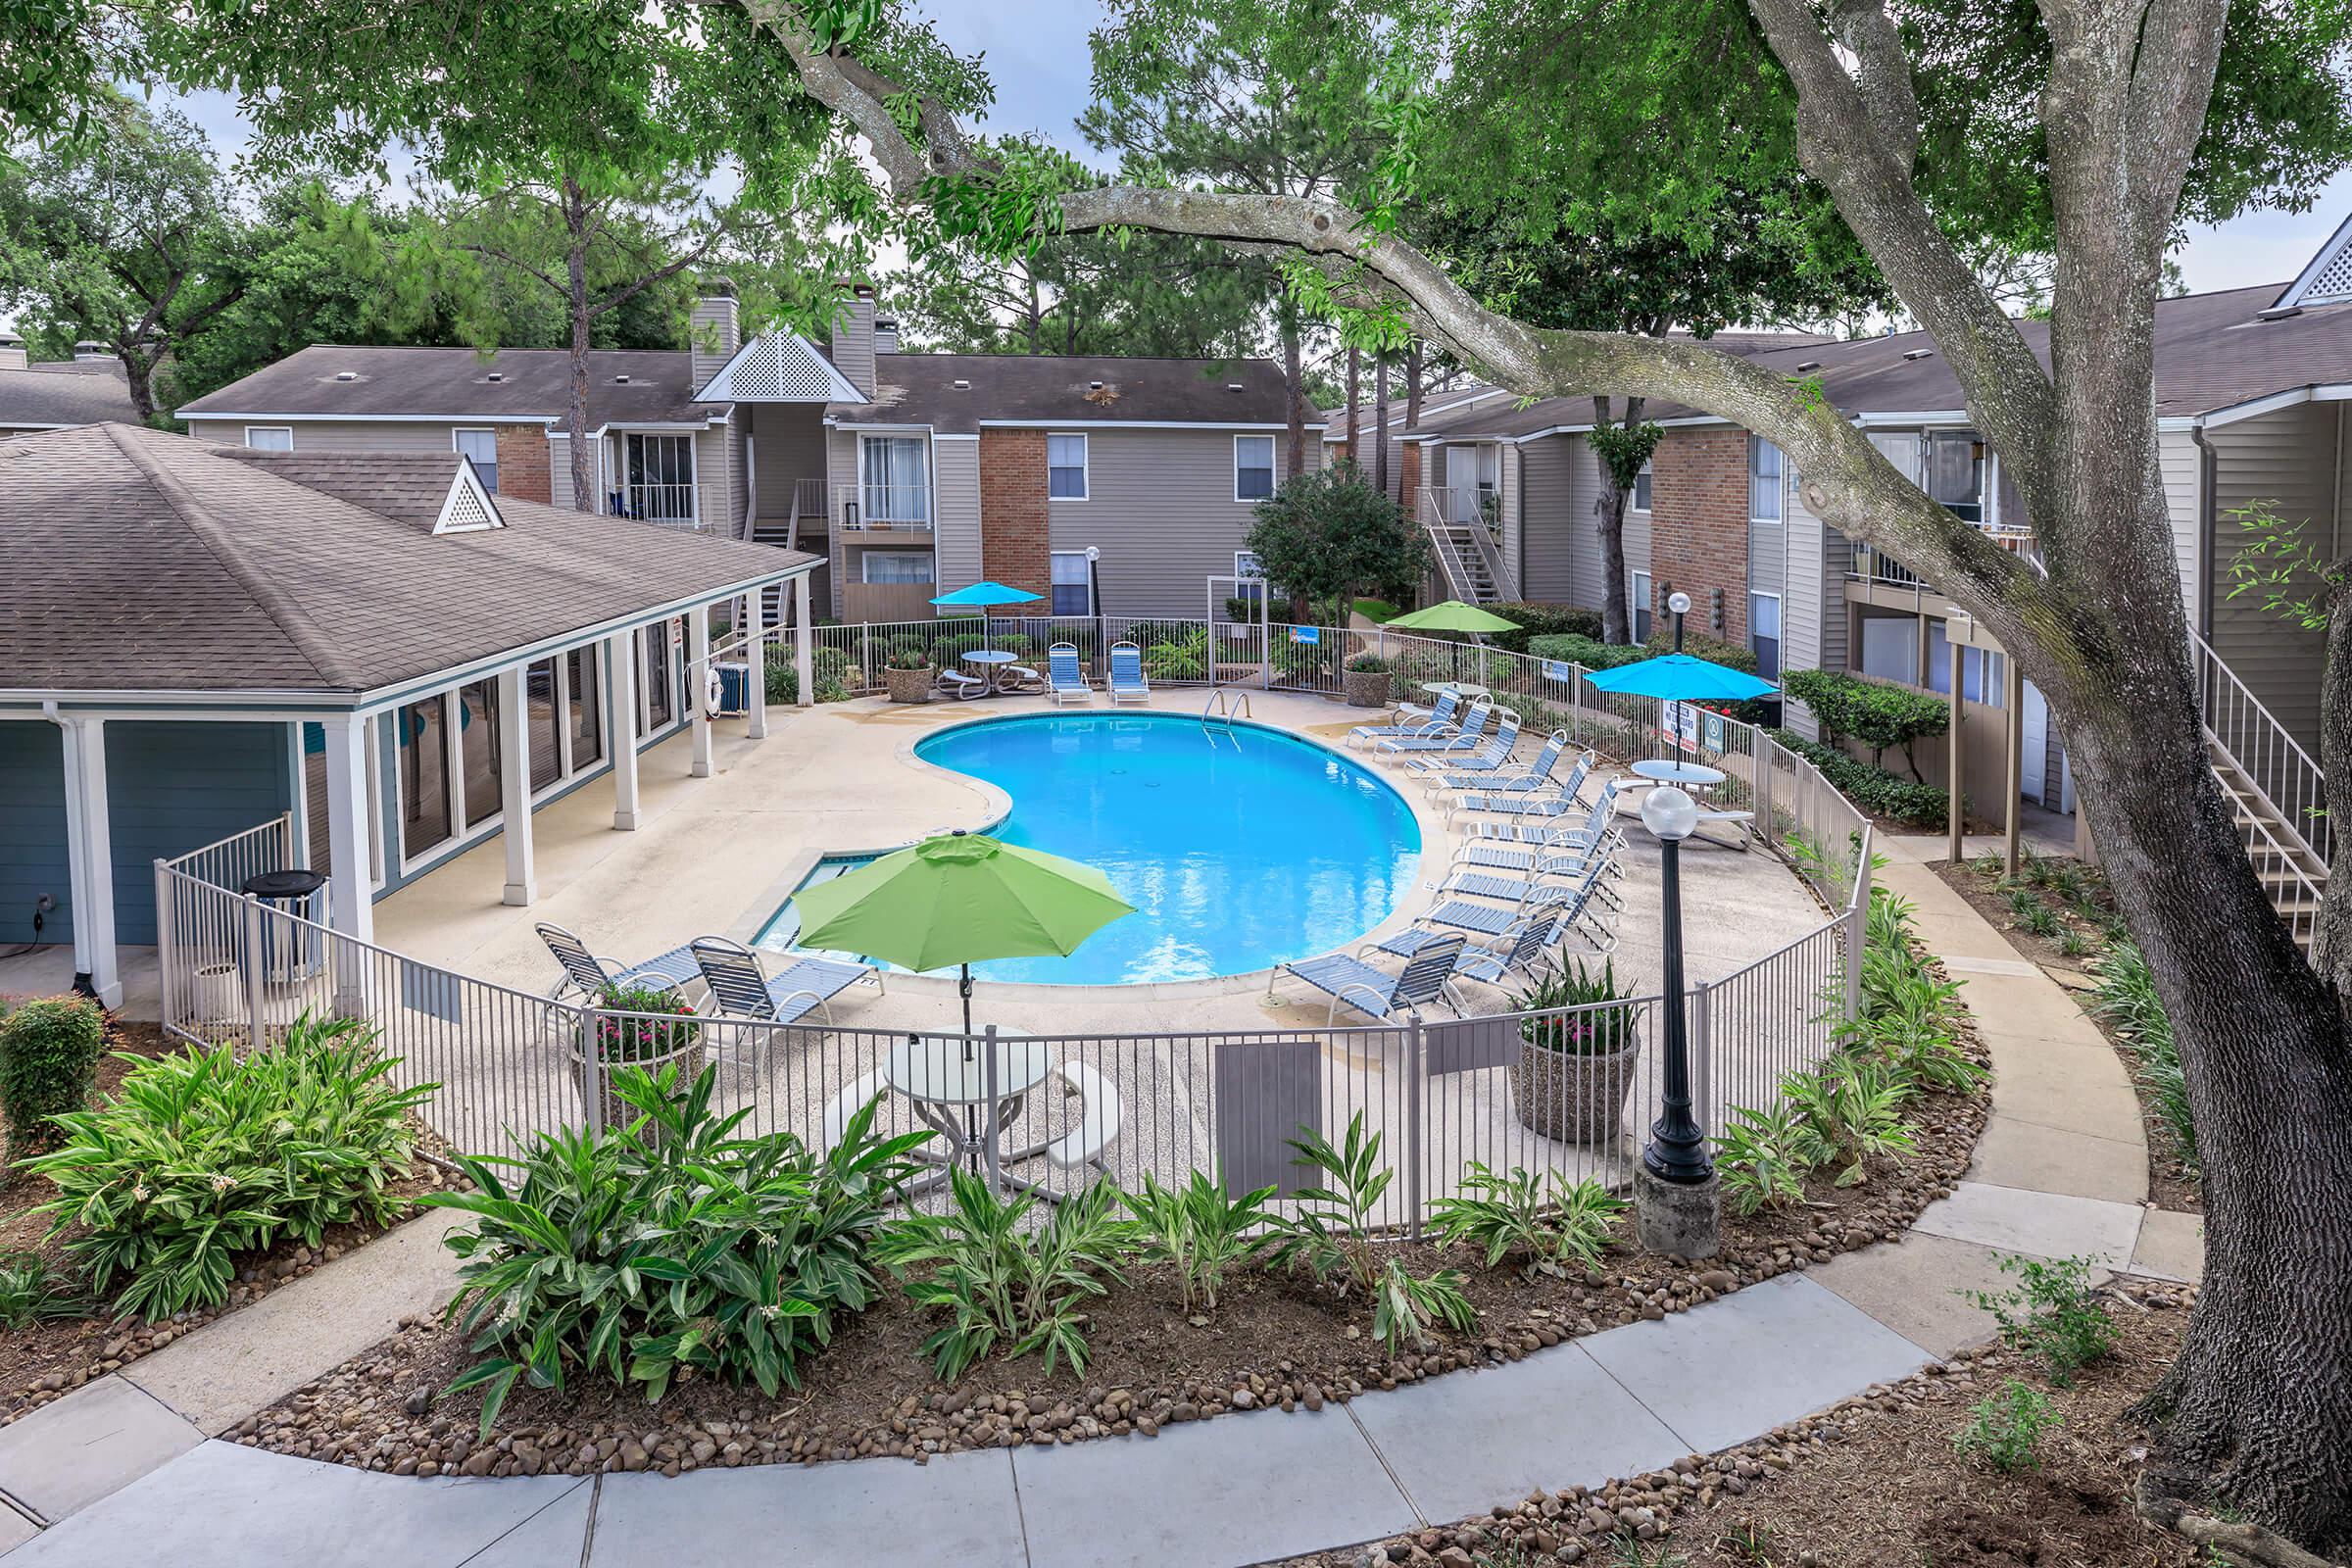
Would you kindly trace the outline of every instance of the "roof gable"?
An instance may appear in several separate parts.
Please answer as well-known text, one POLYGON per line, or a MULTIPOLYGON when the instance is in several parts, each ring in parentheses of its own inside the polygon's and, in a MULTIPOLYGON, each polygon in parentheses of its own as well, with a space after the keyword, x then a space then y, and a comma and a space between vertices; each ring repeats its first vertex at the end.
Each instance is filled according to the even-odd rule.
POLYGON ((794 334, 762 333, 746 342, 720 370, 694 397, 700 403, 753 402, 758 403, 863 403, 866 397, 807 338, 794 334))
POLYGON ((432 531, 436 535, 503 528, 507 525, 494 501, 482 484, 470 459, 460 454, 457 470, 432 531))

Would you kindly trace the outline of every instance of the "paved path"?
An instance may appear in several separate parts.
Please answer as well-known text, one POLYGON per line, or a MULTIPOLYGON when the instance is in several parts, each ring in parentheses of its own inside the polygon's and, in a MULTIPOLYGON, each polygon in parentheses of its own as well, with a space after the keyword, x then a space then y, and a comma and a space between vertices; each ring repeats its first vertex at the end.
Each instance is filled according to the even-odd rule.
POLYGON ((1952 1292, 1999 1283, 1999 1252, 2094 1256, 2143 1272, 2193 1278, 2199 1252, 2193 1218, 2145 1210, 2145 1146, 2122 1065, 2070 1000, 1921 864, 1921 841, 1895 840, 1885 881, 1918 906, 1921 933, 1964 983, 1996 1063, 1993 1114, 1968 1178, 1904 1239, 1750 1288, 1690 1312, 1590 1336, 1497 1368, 1458 1373, 1311 1413, 1264 1412, 1061 1447, 950 1454, 920 1466, 897 1460, 573 1479, 409 1480, 280 1456, 206 1437, 371 1342, 382 1313, 413 1309, 419 1283, 386 1298, 329 1268, 215 1326, 0 1431, 0 1550, 11 1568, 107 1568, 167 1555, 179 1568, 319 1564, 353 1568, 599 1568, 710 1560, 690 1544, 790 1564, 937 1560, 968 1568, 1254 1563, 1464 1518, 1541 1488, 1589 1485, 1734 1445, 1982 1339, 1990 1325, 1952 1292))

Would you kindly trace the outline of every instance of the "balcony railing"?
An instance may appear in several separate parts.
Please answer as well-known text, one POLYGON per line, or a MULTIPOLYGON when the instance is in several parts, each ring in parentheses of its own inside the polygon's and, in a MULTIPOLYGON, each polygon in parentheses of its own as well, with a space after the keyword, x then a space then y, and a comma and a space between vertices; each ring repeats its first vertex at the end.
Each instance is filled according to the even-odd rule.
POLYGON ((618 483, 609 487, 602 510, 606 513, 669 527, 696 529, 718 525, 725 517, 725 508, 718 497, 703 497, 701 486, 691 482, 618 483))
MULTIPOLYGON (((1916 591, 1935 591, 1909 568, 1882 550, 1857 542, 1852 545, 1847 576, 1850 580, 1916 591)), ((2005 551, 2030 557, 2035 552, 2035 535, 2031 529, 1991 524, 1978 524, 1979 530, 2005 551)))
POLYGON ((932 527, 932 493, 928 484, 900 484, 846 483, 835 486, 835 513, 844 531, 929 531, 932 527))

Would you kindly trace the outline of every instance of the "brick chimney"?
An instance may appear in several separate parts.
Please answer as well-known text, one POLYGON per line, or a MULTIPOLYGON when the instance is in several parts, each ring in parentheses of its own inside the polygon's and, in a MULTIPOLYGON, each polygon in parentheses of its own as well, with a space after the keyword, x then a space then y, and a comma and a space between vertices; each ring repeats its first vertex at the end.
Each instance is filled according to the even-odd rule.
POLYGON ((23 369, 28 367, 28 355, 23 339, 13 332, 0 331, 0 369, 23 369))
POLYGON ((871 285, 855 285, 852 299, 841 308, 835 318, 829 357, 843 375, 870 399, 876 392, 875 295, 871 285))
POLYGON ((739 312, 734 287, 728 278, 716 277, 707 280, 703 293, 693 306, 690 319, 691 374, 695 389, 699 391, 732 359, 741 346, 739 312))

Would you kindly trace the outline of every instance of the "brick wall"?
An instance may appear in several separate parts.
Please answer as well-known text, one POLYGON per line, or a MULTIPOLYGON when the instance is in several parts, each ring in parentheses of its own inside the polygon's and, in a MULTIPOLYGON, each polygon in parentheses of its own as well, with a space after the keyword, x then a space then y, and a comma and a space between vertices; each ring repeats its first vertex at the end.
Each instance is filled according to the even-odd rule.
POLYGON ((1690 595, 1693 606, 1686 621, 1687 630, 1745 645, 1748 546, 1747 434, 1737 430, 1679 430, 1666 433, 1653 454, 1651 575, 1659 627, 1671 634, 1671 619, 1664 609, 1668 595, 1678 590, 1690 595), (1715 595, 1721 594, 1721 620, 1717 620, 1715 595))
POLYGON ((1051 598, 1047 436, 1042 430, 982 430, 979 443, 982 571, 984 578, 1051 598))
POLYGON ((521 500, 552 504, 551 449, 545 429, 534 425, 498 425, 494 431, 501 493, 521 500))
POLYGON ((1418 523, 1418 493, 1421 486, 1422 446, 1408 443, 1402 446, 1398 466, 1399 487, 1398 495, 1410 521, 1418 523))

